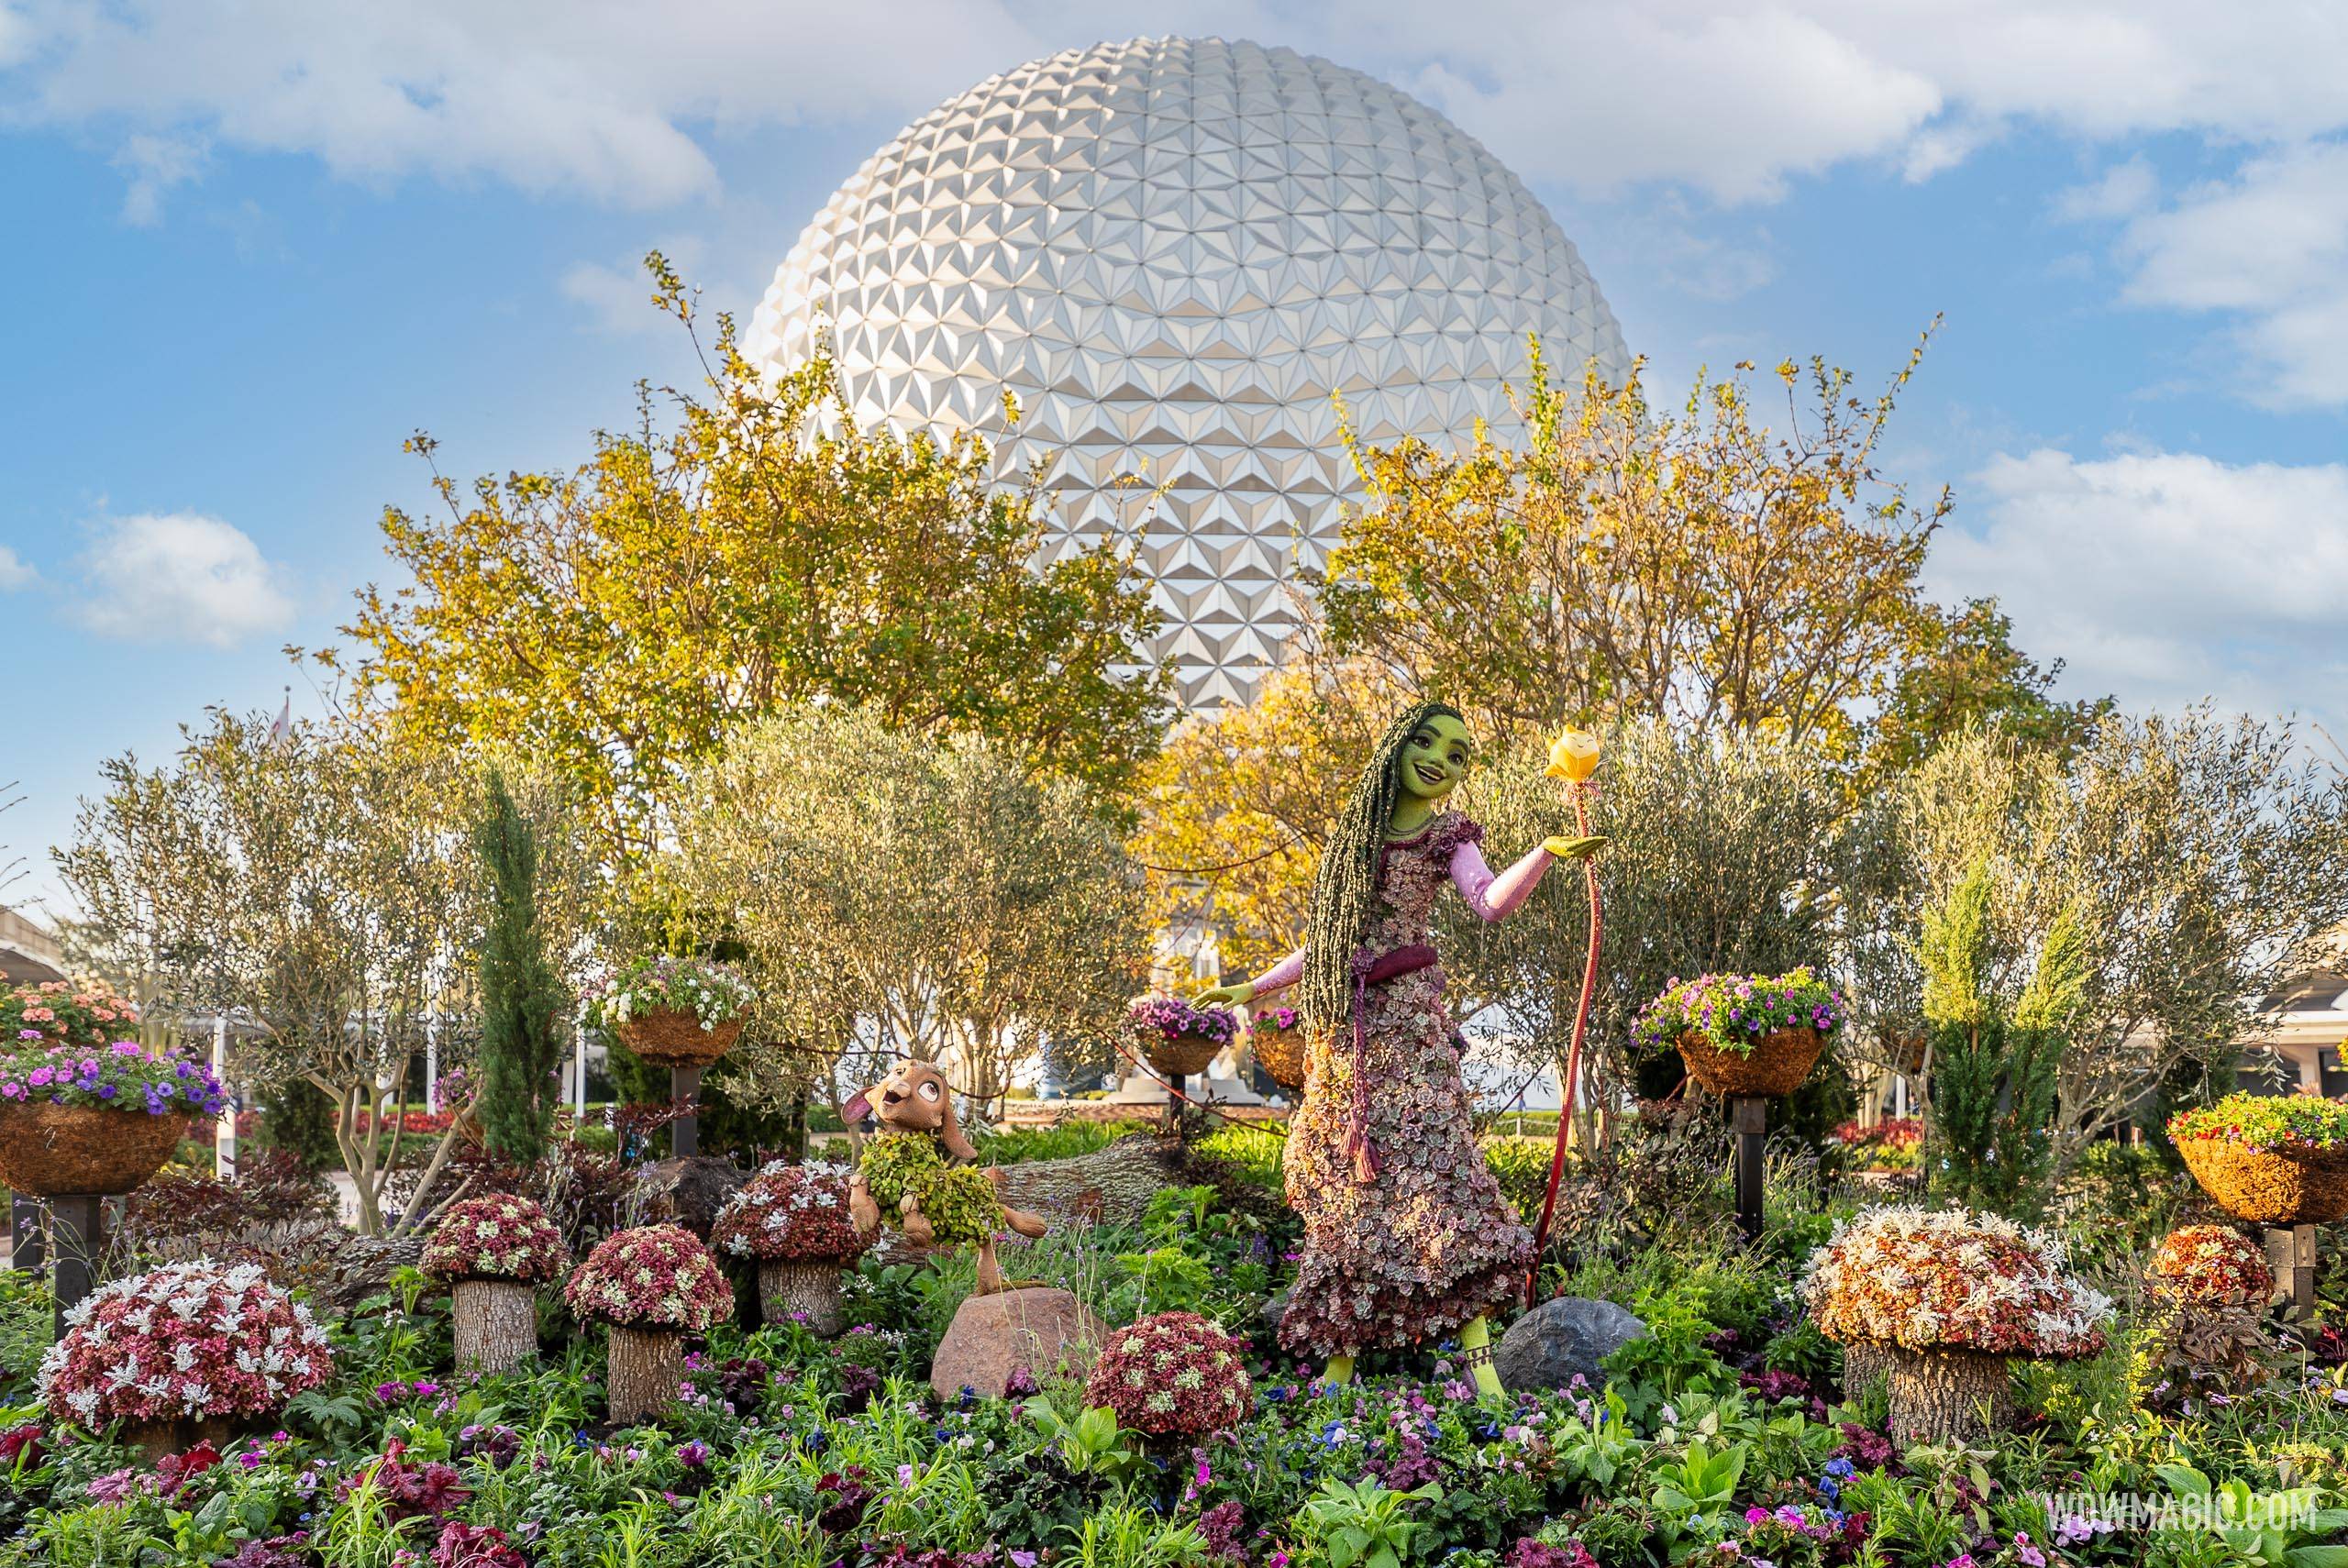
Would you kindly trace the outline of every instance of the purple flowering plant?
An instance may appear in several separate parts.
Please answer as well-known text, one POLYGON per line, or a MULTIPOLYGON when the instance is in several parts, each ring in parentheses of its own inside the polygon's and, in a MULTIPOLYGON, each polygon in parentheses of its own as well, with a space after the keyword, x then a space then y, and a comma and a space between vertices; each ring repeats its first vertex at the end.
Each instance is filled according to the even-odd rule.
POLYGON ((100 1046, 53 1045, 29 1041, 0 1045, 0 1101, 103 1108, 154 1115, 216 1114, 227 1103, 226 1092, 207 1064, 179 1055, 150 1055, 137 1041, 125 1040, 100 1046))
POLYGON ((1634 1023, 1634 1042, 1642 1051, 1656 1052, 1672 1048, 1682 1035, 1692 1032, 1702 1036, 1720 1051, 1749 1056, 1755 1043, 1774 1031, 1806 1027, 1825 1034, 1841 1025, 1846 1014, 1841 993, 1804 966, 1775 977, 1707 974, 1687 981, 1672 977, 1666 989, 1642 1008, 1634 1023))
POLYGON ((1181 999, 1166 996, 1150 996, 1136 999, 1128 1007, 1127 1024, 1138 1034, 1157 1033, 1169 1040, 1191 1035, 1220 1044, 1227 1043, 1235 1032, 1233 1015, 1219 1010, 1196 1008, 1181 999))
POLYGON ((1266 1008, 1253 1014, 1252 1026, 1257 1032, 1284 1033, 1297 1027, 1301 1022, 1301 1015, 1296 1008, 1282 1005, 1266 1008))

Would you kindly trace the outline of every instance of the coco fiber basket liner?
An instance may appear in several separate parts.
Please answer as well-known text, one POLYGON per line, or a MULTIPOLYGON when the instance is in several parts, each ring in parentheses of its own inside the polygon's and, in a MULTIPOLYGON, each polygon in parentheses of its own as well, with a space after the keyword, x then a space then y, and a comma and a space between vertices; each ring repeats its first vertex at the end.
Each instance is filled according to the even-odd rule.
POLYGON ((1147 1039, 1143 1045, 1143 1052, 1152 1066, 1166 1077, 1178 1078, 1203 1072, 1223 1047, 1224 1043, 1193 1034, 1168 1036, 1160 1034, 1147 1039))
POLYGON ((1801 1084, 1823 1049, 1823 1037, 1815 1029, 1798 1027, 1772 1031, 1755 1039, 1749 1056, 1720 1050, 1706 1036, 1693 1031, 1682 1033, 1675 1043, 1691 1077, 1705 1088, 1723 1097, 1782 1098, 1801 1084))
POLYGON ((1257 1063, 1277 1085, 1292 1091, 1301 1090, 1306 1082, 1306 1055, 1303 1029, 1299 1027, 1282 1031, 1260 1030, 1251 1034, 1251 1045, 1257 1063))
POLYGON ((712 1029, 704 1030, 699 1018, 690 1011, 660 1009, 618 1025, 619 1039, 636 1056, 654 1065, 672 1066, 707 1066, 724 1056, 738 1037, 743 1027, 740 1019, 718 1022, 712 1029))
POLYGON ((149 1178, 169 1159, 189 1125, 186 1116, 48 1103, 0 1102, 0 1183, 28 1196, 116 1195, 129 1192, 149 1178))
POLYGON ((2240 1220, 2266 1225, 2330 1224, 2348 1217, 2348 1151, 2256 1149, 2227 1138, 2183 1138, 2176 1143, 2180 1154, 2197 1181, 2226 1212, 2240 1220))

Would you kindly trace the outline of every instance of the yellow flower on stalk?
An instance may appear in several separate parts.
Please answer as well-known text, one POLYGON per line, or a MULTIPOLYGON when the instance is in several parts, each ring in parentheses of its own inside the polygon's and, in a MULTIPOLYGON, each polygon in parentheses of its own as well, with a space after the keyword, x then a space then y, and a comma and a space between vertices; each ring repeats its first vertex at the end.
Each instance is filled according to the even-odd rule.
POLYGON ((1597 734, 1568 725, 1550 746, 1546 776, 1578 783, 1588 780, 1594 773, 1600 760, 1600 744, 1597 734))

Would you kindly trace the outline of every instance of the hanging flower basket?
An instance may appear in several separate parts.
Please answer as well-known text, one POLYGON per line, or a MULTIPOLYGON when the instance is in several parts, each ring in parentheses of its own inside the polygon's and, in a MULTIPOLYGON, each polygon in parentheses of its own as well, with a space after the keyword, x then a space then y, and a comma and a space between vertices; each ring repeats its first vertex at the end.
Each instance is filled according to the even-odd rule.
POLYGON ((637 958, 581 993, 587 1020, 613 1032, 632 1053, 650 1064, 673 1067, 704 1066, 721 1058, 734 1044, 756 994, 733 968, 723 963, 662 955, 637 958))
POLYGON ((1822 1053, 1827 1035, 1843 1021, 1841 996, 1804 966, 1779 976, 1706 975, 1685 982, 1676 978, 1641 1010, 1634 1024, 1634 1041, 1645 1051, 1678 1050, 1690 1077, 1704 1088, 1725 1097, 1782 1098, 1800 1086, 1822 1053))
POLYGON ((617 1026, 619 1038, 634 1055, 651 1064, 674 1067, 706 1066, 723 1057, 738 1038, 743 1025, 739 1020, 726 1020, 704 1030, 702 1020, 692 1013, 661 1009, 617 1026))
POLYGON ((2348 1107, 2316 1096, 2268 1097, 2236 1094, 2208 1107, 2178 1113, 2168 1124, 2168 1132, 2195 1178, 2227 1213, 2245 1221, 2283 1227, 2336 1222, 2348 1217, 2348 1107))
POLYGON ((1172 1080, 1202 1072, 1232 1039, 1235 1029, 1230 1013, 1194 1007, 1174 997, 1147 997, 1134 1002, 1128 1010, 1127 1022, 1145 1057, 1158 1073, 1172 1080))
POLYGON ((49 1104, 28 1105, 0 1105, 0 1183, 23 1195, 45 1198, 79 1194, 120 1195, 137 1188, 168 1161, 186 1130, 185 1118, 49 1104))
POLYGON ((216 1114, 226 1100, 208 1067, 183 1057, 149 1055, 135 1040, 101 1046, 60 1046, 36 1041, 0 1055, 0 1183, 28 1196, 127 1194, 170 1159, 194 1114, 216 1114))
POLYGON ((1282 1007, 1257 1012, 1251 1022, 1250 1044, 1257 1065, 1279 1086, 1292 1092, 1302 1090, 1306 1078, 1305 1034, 1300 1014, 1292 1008, 1282 1007))
POLYGON ((1755 1039, 1749 1053, 1742 1055, 1721 1050, 1702 1035, 1691 1032, 1681 1036, 1677 1044, 1690 1077, 1708 1090, 1724 1097, 1781 1098, 1791 1093, 1806 1078, 1824 1046, 1824 1038, 1813 1028, 1775 1030, 1755 1039))

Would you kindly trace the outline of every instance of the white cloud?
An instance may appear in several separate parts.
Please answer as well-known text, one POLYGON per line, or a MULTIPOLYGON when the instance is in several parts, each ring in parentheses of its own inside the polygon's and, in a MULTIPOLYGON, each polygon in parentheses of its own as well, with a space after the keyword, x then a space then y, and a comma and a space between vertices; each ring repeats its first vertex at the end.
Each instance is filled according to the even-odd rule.
POLYGON ((38 575, 34 569, 7 546, 0 545, 0 591, 11 591, 32 586, 38 580, 38 575))
POLYGON ((2171 206, 2134 217, 2125 230, 2121 250, 2134 270, 2122 297, 2136 304, 2231 315, 2253 399, 2279 406, 2348 403, 2348 143, 2321 142, 2252 158, 2233 178, 2188 190, 2171 206))
MULTIPOLYGON (((653 304, 654 284, 643 267, 640 255, 616 265, 582 260, 574 263, 557 279, 560 294, 585 308, 594 330, 615 336, 627 336, 664 330, 670 322, 653 304)), ((681 235, 663 239, 655 246, 686 279, 701 277, 706 247, 697 236, 681 235)))
POLYGON ((206 161, 206 149, 203 141, 141 133, 129 136, 113 161, 115 167, 126 171, 128 177, 122 210, 123 220, 136 226, 152 226, 161 220, 162 194, 172 187, 196 178, 206 161))
POLYGON ((1051 50, 1140 33, 1212 33, 1291 44, 1380 73, 1436 101, 1521 171, 1598 193, 1648 179, 1681 182, 1729 201, 1772 198, 1791 176, 1867 159, 1921 178, 1957 161, 2014 122, 2034 122, 2090 141, 2172 130, 2254 144, 2309 138, 2348 124, 2348 8, 2289 1, 2122 0, 2088 9, 2065 0, 1966 0, 1887 6, 1878 0, 1357 0, 1346 6, 1304 7, 1265 0, 905 0, 885 6, 818 6, 811 0, 714 0, 667 7, 624 0, 415 0, 393 7, 350 0, 133 0, 100 8, 73 0, 17 0, 0 42, 20 62, 0 114, 22 123, 203 138, 228 147, 313 154, 345 177, 482 178, 626 204, 664 204, 714 192, 713 139, 764 125, 905 119, 986 75, 1051 50))
POLYGON ((2096 181, 2057 193, 2054 202, 2055 215, 2073 222, 2110 221, 2132 217, 2148 208, 2158 194, 2158 173, 2139 155, 2108 168, 2096 181))
POLYGON ((2204 456, 2152 450, 2083 460, 2061 450, 2041 449, 2021 456, 1999 455, 1974 478, 1968 493, 1987 498, 1986 527, 1944 533, 1933 553, 1933 587, 1945 594, 1997 594, 2016 622, 2017 640, 2035 656, 2067 659, 2073 690, 2116 692, 2124 701, 2171 705, 2212 695, 2232 706, 2272 712, 2348 713, 2340 695, 2348 680, 2348 619, 2340 614, 2342 584, 2348 583, 2348 466, 2228 465, 2204 456))
POLYGON ((293 604, 279 582, 280 574, 245 533, 221 519, 194 513, 148 513, 111 520, 101 525, 97 539, 81 561, 86 587, 76 613, 85 625, 100 634, 134 640, 201 642, 223 648, 284 625, 293 616, 293 604))

